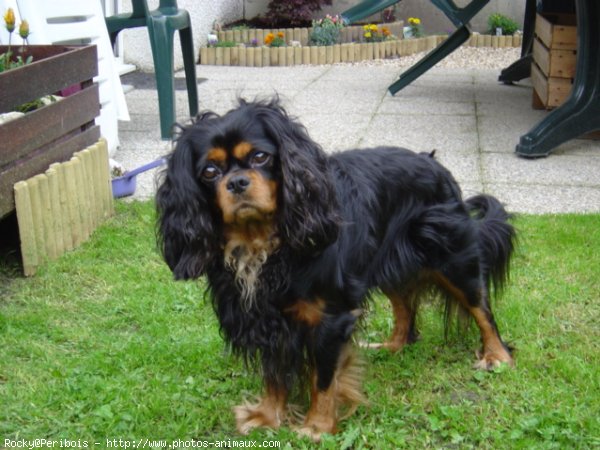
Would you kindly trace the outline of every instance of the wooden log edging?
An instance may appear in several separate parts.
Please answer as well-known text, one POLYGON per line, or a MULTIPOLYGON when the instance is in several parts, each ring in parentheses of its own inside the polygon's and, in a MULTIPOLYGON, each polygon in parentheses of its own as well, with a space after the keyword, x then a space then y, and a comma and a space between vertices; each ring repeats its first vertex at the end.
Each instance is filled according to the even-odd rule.
MULTIPOLYGON (((312 32, 312 27, 306 27, 304 28, 287 28, 265 29, 242 29, 218 31, 216 34, 219 42, 223 41, 234 42, 242 44, 248 44, 254 41, 260 45, 264 42, 265 37, 270 33, 276 35, 280 32, 284 34, 286 42, 293 41, 299 42, 303 46, 309 45, 309 39, 312 32)), ((343 27, 340 31, 340 39, 341 43, 345 43, 360 42, 364 41, 364 32, 362 24, 343 27)), ((395 36, 399 39, 403 38, 404 21, 398 21, 389 23, 378 24, 380 28, 386 27, 394 37, 395 36)))
MULTIPOLYGON (((260 67, 306 65, 318 65, 340 63, 350 63, 359 61, 400 57, 431 50, 444 40, 447 36, 429 36, 424 38, 395 40, 373 43, 347 43, 330 46, 270 47, 204 47, 200 49, 200 65, 260 67)), ((522 42, 522 36, 496 36, 475 34, 463 45, 470 47, 488 47, 495 48, 520 47, 522 42)))
POLYGON ((47 261, 54 260, 66 252, 75 248, 88 239, 93 232, 100 224, 114 213, 107 145, 105 140, 101 139, 98 143, 74 154, 68 162, 52 164, 46 172, 15 184, 14 190, 24 272, 26 276, 34 275, 38 267, 47 261))

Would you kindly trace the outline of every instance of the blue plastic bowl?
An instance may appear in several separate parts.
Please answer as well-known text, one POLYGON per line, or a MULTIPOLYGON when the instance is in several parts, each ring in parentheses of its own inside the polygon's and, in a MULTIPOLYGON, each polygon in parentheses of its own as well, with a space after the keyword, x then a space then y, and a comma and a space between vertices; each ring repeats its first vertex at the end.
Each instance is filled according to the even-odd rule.
POLYGON ((163 158, 161 158, 126 173, 120 177, 112 179, 112 192, 114 198, 119 198, 129 196, 134 194, 136 189, 136 176, 141 173, 164 164, 167 161, 163 158))

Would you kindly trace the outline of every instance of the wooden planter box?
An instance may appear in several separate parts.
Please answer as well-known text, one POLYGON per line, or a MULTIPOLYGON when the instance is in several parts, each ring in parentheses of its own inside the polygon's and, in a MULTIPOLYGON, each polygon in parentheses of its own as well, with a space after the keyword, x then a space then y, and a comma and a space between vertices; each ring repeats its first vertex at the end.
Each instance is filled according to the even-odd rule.
POLYGON ((535 109, 551 109, 561 105, 569 96, 575 74, 577 54, 577 36, 576 19, 574 15, 545 13, 536 15, 535 38, 533 46, 532 83, 534 88, 532 105, 535 109))
MULTIPOLYGON (((25 66, 0 73, 0 113, 8 112, 21 105, 72 87, 77 91, 61 100, 28 113, 24 116, 0 126, 0 219, 13 211, 15 207, 13 185, 17 182, 44 172, 51 164, 68 160, 73 153, 97 142, 100 135, 99 127, 93 121, 99 113, 100 105, 97 86, 92 80, 98 73, 96 46, 73 47, 51 45, 53 46, 25 46, 25 56, 33 55, 33 62, 25 66)), ((0 46, 0 54, 7 51, 7 46, 0 46)), ((20 46, 12 46, 13 52, 17 52, 20 46)))

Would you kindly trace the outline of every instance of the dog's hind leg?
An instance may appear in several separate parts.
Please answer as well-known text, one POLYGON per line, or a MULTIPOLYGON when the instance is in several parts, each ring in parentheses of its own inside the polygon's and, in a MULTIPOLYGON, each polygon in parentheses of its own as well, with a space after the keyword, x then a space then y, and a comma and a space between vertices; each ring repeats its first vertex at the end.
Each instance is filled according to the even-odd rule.
POLYGON ((400 293, 390 290, 385 290, 384 293, 390 300, 394 317, 394 328, 388 340, 382 343, 363 343, 362 346, 369 348, 379 349, 384 348, 392 352, 396 352, 402 349, 406 345, 418 341, 418 333, 415 326, 416 308, 411 301, 412 296, 400 293))
POLYGON ((458 302, 474 319, 480 331, 482 343, 482 350, 478 354, 479 361, 473 366, 478 369, 490 370, 504 363, 514 365, 513 359, 510 352, 510 348, 501 340, 489 303, 487 290, 484 284, 475 277, 458 277, 453 281, 438 271, 434 276, 435 282, 458 302))

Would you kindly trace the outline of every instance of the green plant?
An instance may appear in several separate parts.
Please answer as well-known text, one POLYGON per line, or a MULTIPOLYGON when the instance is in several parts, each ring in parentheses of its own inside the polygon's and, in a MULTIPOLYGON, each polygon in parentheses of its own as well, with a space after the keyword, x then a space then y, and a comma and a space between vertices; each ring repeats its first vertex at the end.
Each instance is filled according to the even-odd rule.
POLYGON ((49 104, 56 102, 57 98, 53 95, 51 95, 38 99, 32 101, 21 105, 15 109, 15 111, 23 113, 31 112, 49 104))
POLYGON ((29 56, 24 59, 20 55, 15 58, 17 59, 12 59, 12 52, 8 52, 0 54, 0 72, 12 69, 23 66, 32 62, 33 58, 32 56, 29 56))
POLYGON ((208 42, 208 47, 212 47, 219 48, 219 47, 224 48, 234 47, 238 45, 235 41, 226 40, 220 41, 216 39, 210 39, 208 42))
POLYGON ((235 41, 224 40, 222 41, 218 41, 215 45, 215 47, 229 48, 234 47, 238 45, 235 41))
POLYGON ((338 15, 334 16, 327 15, 325 18, 317 20, 313 20, 312 25, 312 29, 310 37, 310 42, 312 45, 325 46, 333 45, 339 42, 340 34, 341 29, 344 27, 343 19, 338 15))
POLYGON ((489 16, 488 20, 488 24, 489 30, 491 34, 496 34, 496 29, 500 28, 502 31, 502 35, 512 35, 519 29, 519 25, 513 20, 502 14, 498 13, 494 13, 489 16))

